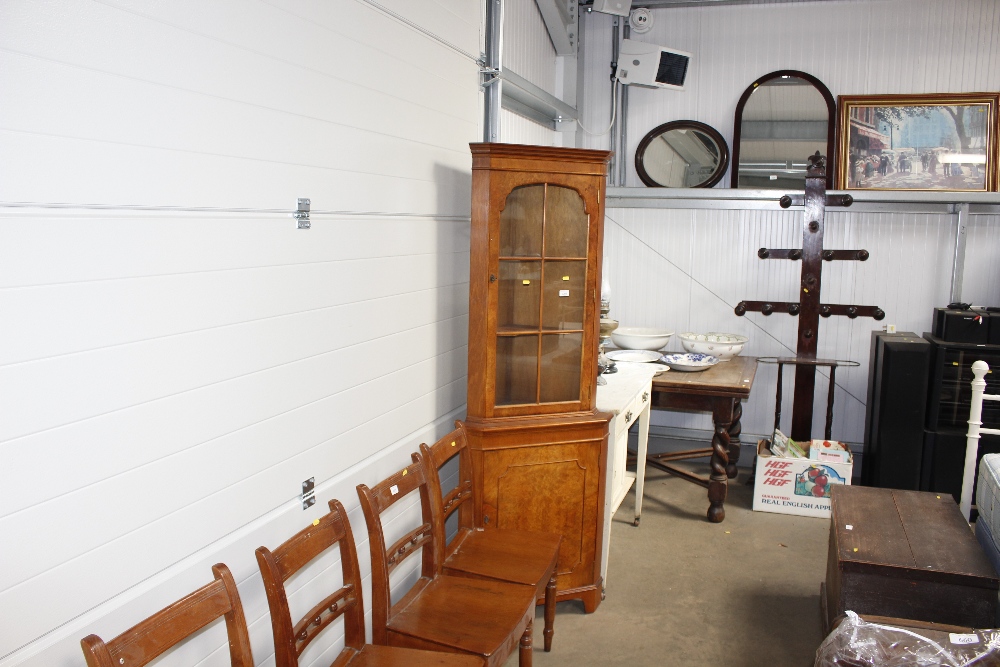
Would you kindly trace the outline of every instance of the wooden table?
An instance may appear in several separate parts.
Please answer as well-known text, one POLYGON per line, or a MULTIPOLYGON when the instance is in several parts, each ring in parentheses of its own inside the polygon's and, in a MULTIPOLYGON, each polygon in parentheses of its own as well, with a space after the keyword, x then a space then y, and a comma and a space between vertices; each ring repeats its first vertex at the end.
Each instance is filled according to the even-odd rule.
POLYGON ((707 514, 708 520, 715 523, 722 522, 725 517, 724 503, 727 496, 728 479, 737 477, 736 464, 739 458, 742 408, 740 403, 750 395, 757 364, 757 357, 737 356, 729 361, 720 363, 704 371, 692 372, 669 371, 653 378, 651 408, 658 409, 711 412, 713 417, 714 431, 711 448, 706 448, 646 456, 647 464, 708 488, 709 504, 707 514), (711 473, 707 478, 672 465, 668 462, 710 456, 711 473))
POLYGON ((832 515, 826 581, 822 591, 826 623, 831 624, 847 609, 863 614, 872 614, 976 628, 993 627, 1000 581, 950 494, 853 486, 835 485, 831 493, 832 515))

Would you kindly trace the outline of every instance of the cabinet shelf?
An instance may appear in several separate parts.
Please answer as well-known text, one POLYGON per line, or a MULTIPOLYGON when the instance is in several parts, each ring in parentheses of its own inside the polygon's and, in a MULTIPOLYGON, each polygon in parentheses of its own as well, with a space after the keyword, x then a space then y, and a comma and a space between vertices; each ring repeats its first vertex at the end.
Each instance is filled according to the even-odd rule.
POLYGON ((581 328, 566 329, 558 328, 532 328, 510 327, 505 326, 497 328, 497 336, 504 336, 526 335, 543 334, 582 334, 584 330, 581 328))
POLYGON ((540 262, 544 260, 548 262, 569 261, 587 261, 588 257, 568 256, 544 256, 534 255, 526 256, 500 256, 499 261, 527 261, 540 262))

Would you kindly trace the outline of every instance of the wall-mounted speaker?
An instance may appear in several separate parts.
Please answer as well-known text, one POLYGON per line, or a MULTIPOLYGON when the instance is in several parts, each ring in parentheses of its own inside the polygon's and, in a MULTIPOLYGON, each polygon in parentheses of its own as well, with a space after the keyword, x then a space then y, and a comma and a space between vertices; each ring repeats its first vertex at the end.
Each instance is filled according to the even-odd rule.
POLYGON ((691 59, 691 53, 634 40, 624 39, 620 50, 616 78, 625 84, 654 88, 661 88, 683 90, 691 59))

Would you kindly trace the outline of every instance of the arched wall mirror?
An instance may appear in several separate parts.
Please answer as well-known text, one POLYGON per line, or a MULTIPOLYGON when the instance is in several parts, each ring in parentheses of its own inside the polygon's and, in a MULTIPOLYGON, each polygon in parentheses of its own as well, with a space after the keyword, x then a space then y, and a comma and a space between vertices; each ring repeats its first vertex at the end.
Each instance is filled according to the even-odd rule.
POLYGON ((818 151, 827 157, 827 187, 831 188, 834 171, 835 102, 830 92, 823 83, 811 75, 796 70, 781 70, 760 77, 744 92, 736 108, 734 132, 732 188, 804 190, 807 158, 818 151))
POLYGON ((719 182, 727 169, 729 161, 729 149, 721 134, 712 127, 700 122, 688 120, 678 120, 661 125, 646 134, 636 150, 635 163, 638 176, 645 185, 652 187, 710 187, 719 182))

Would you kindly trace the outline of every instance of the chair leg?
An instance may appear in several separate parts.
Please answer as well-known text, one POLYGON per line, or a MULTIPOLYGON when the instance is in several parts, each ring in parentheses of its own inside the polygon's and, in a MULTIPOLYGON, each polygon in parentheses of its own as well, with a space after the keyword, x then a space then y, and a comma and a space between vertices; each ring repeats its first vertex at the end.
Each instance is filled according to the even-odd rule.
POLYGON ((553 574, 548 583, 545 590, 544 617, 544 652, 550 652, 554 630, 554 624, 556 600, 556 575, 553 574))
POLYGON ((533 638, 533 621, 530 620, 520 640, 519 647, 519 667, 532 667, 532 662, 533 652, 532 648, 533 638))

